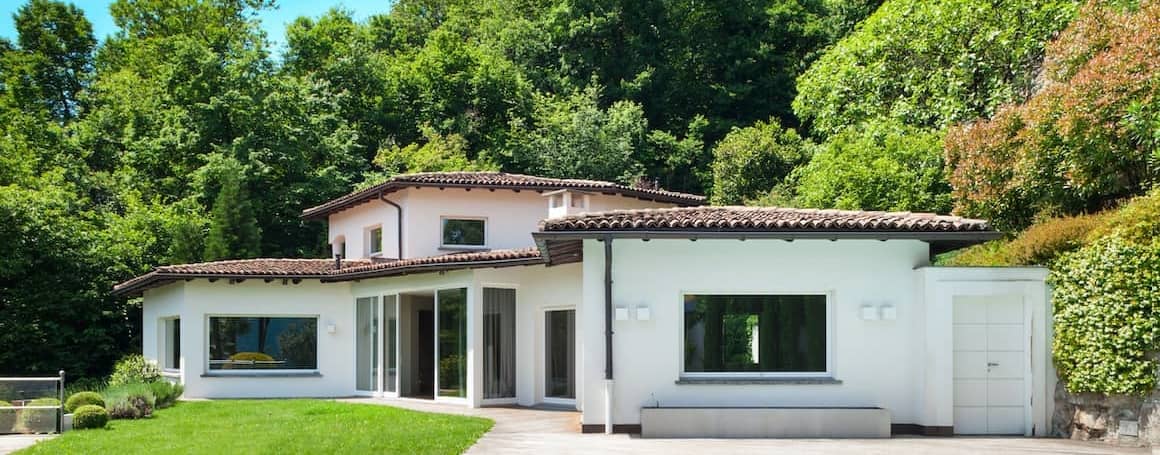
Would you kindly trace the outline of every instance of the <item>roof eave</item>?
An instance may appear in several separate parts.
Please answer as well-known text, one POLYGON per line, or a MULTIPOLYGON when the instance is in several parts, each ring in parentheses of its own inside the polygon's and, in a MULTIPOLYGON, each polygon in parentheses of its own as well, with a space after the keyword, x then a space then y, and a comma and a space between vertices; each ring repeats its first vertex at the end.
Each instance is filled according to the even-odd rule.
POLYGON ((393 268, 388 268, 344 273, 340 271, 322 278, 321 282, 338 282, 394 276, 418 273, 426 273, 440 271, 481 268, 498 268, 516 266, 544 264, 545 260, 541 257, 533 257, 531 258, 515 258, 480 261, 471 261, 448 263, 423 264, 393 268))
POLYGON ((983 242, 1003 237, 1003 232, 991 230, 969 231, 945 231, 867 230, 860 231, 842 230, 791 230, 779 231, 757 230, 708 230, 686 229, 660 230, 594 230, 539 231, 532 234, 538 242, 540 238, 557 240, 578 239, 595 239, 610 236, 614 238, 653 239, 780 239, 784 240, 807 239, 823 239, 827 240, 848 239, 860 239, 889 240, 902 239, 932 241, 937 240, 976 241, 983 242))

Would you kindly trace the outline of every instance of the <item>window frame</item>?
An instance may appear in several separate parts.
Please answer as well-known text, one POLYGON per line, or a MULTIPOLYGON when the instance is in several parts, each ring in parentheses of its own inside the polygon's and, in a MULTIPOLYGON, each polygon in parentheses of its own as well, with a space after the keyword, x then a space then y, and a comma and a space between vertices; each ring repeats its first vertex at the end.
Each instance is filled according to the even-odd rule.
POLYGON ((382 224, 365 227, 366 251, 366 255, 369 257, 378 257, 384 255, 384 230, 382 224), (379 239, 377 246, 374 242, 374 231, 379 231, 379 239))
POLYGON ((180 341, 180 316, 170 316, 160 318, 160 323, 162 331, 162 342, 161 347, 163 350, 158 357, 161 359, 160 366, 163 372, 175 373, 181 371, 180 341), (176 347, 178 352, 174 352, 176 347), (173 330, 176 326, 177 330, 173 330))
POLYGON ((678 293, 679 325, 677 349, 678 363, 678 378, 683 379, 720 379, 724 380, 773 379, 835 379, 834 361, 835 343, 835 300, 833 291, 803 290, 732 290, 713 289, 709 290, 685 290, 678 293), (825 371, 811 372, 691 372, 685 371, 685 314, 683 302, 688 295, 735 295, 758 296, 821 296, 825 297, 826 313, 826 321, 825 326, 826 336, 825 355, 826 353, 825 371))
POLYGON ((246 313, 242 314, 206 313, 203 320, 204 330, 203 329, 205 357, 203 364, 205 376, 275 376, 316 375, 320 374, 321 344, 323 327, 320 314, 282 314, 246 313), (210 348, 212 325, 211 318, 315 318, 315 352, 315 369, 211 369, 212 354, 210 348))
POLYGON ((468 216, 441 215, 439 223, 439 250, 489 250, 489 222, 488 217, 468 216), (448 244, 444 243, 444 229, 448 220, 483 221, 483 243, 480 245, 466 245, 448 244))

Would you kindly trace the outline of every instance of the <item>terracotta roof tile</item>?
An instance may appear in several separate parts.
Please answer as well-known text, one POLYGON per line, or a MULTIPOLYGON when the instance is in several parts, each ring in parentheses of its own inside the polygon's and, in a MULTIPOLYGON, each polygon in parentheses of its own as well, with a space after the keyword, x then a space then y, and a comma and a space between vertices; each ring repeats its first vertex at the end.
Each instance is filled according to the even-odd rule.
POLYGON ((349 194, 303 211, 302 218, 320 218, 376 198, 381 193, 386 194, 409 187, 451 187, 505 189, 522 189, 544 191, 571 189, 592 191, 688 206, 705 204, 706 200, 704 196, 657 189, 640 188, 603 181, 594 180, 550 178, 498 172, 429 172, 397 175, 379 184, 349 194))
POLYGON ((114 286, 113 294, 135 294, 152 287, 173 281, 190 278, 231 278, 235 279, 258 278, 317 279, 324 281, 338 281, 394 275, 424 271, 479 267, 532 264, 542 262, 539 250, 532 248, 508 250, 496 250, 453 254, 398 260, 344 260, 341 268, 336 269, 334 259, 258 259, 236 260, 161 266, 146 274, 134 278, 114 286))
POLYGON ((717 232, 743 231, 764 232, 795 231, 815 231, 838 232, 844 231, 939 232, 980 232, 993 230, 987 221, 926 213, 832 210, 767 207, 687 207, 662 209, 623 210, 582 214, 542 221, 540 227, 542 232, 577 231, 694 231, 717 232))

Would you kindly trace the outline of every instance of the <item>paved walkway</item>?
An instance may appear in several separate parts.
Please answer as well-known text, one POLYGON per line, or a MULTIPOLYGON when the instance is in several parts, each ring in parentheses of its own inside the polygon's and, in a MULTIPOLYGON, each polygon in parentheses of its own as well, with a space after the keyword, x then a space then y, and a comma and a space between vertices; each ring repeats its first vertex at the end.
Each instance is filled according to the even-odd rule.
POLYGON ((387 405, 422 411, 487 417, 496 421, 493 429, 482 437, 468 452, 474 454, 510 453, 537 454, 594 453, 611 454, 630 453, 634 454, 717 453, 723 454, 764 453, 775 451, 804 454, 850 453, 867 454, 926 454, 930 453, 963 454, 995 453, 1010 454, 1148 454, 1150 450, 1142 448, 1119 448, 1100 443, 1040 438, 994 437, 899 437, 888 439, 642 439, 636 436, 623 435, 579 434, 579 412, 511 407, 494 407, 474 409, 456 405, 438 404, 420 400, 394 399, 347 399, 342 401, 387 405))
POLYGON ((55 437, 55 435, 0 435, 0 455, 8 454, 30 446, 38 441, 55 437))

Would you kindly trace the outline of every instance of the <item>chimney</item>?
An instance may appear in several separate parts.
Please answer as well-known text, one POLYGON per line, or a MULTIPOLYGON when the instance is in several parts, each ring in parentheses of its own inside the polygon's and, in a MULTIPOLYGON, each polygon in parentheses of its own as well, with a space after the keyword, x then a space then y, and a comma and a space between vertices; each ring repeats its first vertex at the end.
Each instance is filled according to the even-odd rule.
POLYGON ((334 254, 335 264, 335 270, 338 270, 342 268, 342 254, 340 253, 336 253, 334 254))

